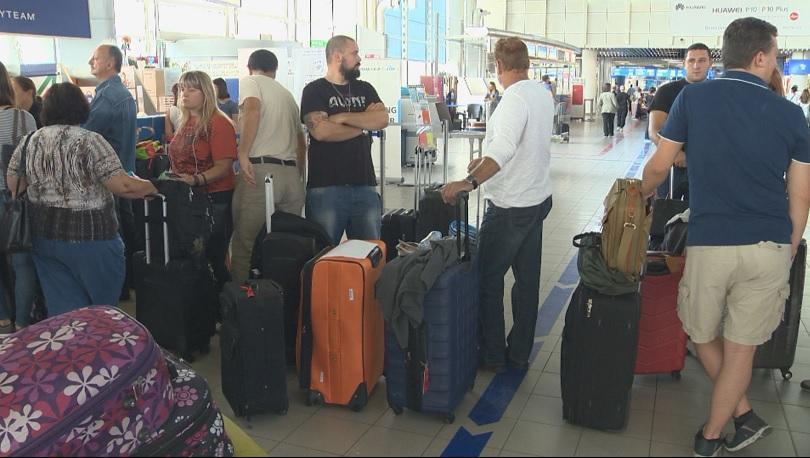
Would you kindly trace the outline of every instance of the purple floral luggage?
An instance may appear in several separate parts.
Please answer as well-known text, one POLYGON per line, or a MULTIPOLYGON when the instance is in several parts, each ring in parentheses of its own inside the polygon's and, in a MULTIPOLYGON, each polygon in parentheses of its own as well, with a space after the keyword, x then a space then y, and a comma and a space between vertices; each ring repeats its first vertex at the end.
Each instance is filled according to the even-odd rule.
POLYGON ((142 445, 152 442, 172 415, 176 394, 163 353, 143 326, 119 310, 105 307, 89 307, 54 317, 0 340, 0 456, 129 456, 142 445))
POLYGON ((140 456, 229 457, 234 455, 234 448, 224 430, 224 421, 212 398, 208 383, 181 360, 177 360, 173 355, 166 353, 169 369, 172 375, 174 395, 176 405, 171 417, 151 443, 138 449, 135 455, 140 456))

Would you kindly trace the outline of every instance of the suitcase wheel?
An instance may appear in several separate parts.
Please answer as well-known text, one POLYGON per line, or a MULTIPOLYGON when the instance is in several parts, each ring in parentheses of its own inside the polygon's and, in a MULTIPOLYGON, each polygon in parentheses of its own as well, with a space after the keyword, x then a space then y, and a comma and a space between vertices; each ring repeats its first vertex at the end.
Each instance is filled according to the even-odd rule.
POLYGON ((679 371, 673 371, 671 374, 672 379, 676 381, 680 381, 682 377, 681 372, 679 371))
POLYGON ((398 416, 402 414, 404 411, 403 407, 401 406, 396 405, 392 404, 389 404, 389 406, 392 410, 394 414, 398 416))
POLYGON ((781 369, 782 376, 784 380, 788 381, 792 379, 793 375, 791 371, 788 369, 781 369))
POLYGON ((306 404, 309 408, 323 402, 322 395, 316 391, 310 390, 307 394, 306 404))
POLYGON ((449 424, 453 424, 455 421, 455 414, 453 413, 448 413, 443 419, 444 423, 449 424))

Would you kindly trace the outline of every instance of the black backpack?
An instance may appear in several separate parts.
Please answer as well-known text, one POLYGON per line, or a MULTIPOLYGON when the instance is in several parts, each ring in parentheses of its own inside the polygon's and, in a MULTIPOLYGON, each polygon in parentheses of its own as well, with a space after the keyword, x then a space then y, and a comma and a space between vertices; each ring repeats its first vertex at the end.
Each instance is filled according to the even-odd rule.
MULTIPOLYGON (((206 261, 206 251, 213 227, 212 207, 208 193, 198 188, 194 188, 183 182, 176 180, 155 180, 153 182, 160 193, 166 197, 167 211, 166 221, 168 225, 170 253, 171 259, 190 259, 202 263, 206 261)), ((150 224, 151 241, 152 253, 162 253, 163 238, 162 233, 162 224, 163 220, 160 199, 155 199, 150 204, 150 212, 147 220, 150 224)))

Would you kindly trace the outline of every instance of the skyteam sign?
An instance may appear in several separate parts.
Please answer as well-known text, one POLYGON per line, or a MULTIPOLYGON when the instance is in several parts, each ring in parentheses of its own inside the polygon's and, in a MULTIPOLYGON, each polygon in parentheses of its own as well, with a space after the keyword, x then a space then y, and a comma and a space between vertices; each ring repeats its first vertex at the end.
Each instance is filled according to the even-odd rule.
POLYGON ((91 38, 91 33, 88 0, 0 0, 0 33, 6 33, 81 38, 91 38))

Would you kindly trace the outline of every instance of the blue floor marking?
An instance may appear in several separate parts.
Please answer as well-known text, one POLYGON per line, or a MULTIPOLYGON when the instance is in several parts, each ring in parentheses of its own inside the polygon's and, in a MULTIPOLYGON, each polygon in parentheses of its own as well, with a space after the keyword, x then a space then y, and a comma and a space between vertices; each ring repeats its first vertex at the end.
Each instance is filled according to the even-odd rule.
MULTIPOLYGON (((468 416, 479 426, 489 425, 500 421, 519 387, 526 375, 525 371, 510 370, 505 373, 496 375, 468 416)), ((533 362, 545 343, 539 338, 546 337, 553 327, 579 279, 576 264, 577 256, 574 255, 558 281, 559 286, 555 286, 539 310, 535 334, 536 341, 529 361, 533 362)), ((473 435, 462 426, 456 434, 441 456, 445 457, 464 456, 478 457, 485 447, 493 432, 477 435, 473 435)), ((646 141, 639 154, 624 176, 630 178, 635 177, 650 151, 652 143, 646 141)))
POLYGON ((579 281, 579 276, 577 266, 577 257, 575 254, 572 258, 568 265, 558 281, 559 285, 565 286, 576 285, 579 281))
POLYGON ((490 432, 478 435, 472 435, 465 427, 461 427, 442 454, 441 457, 479 457, 493 433, 494 432, 490 432))

